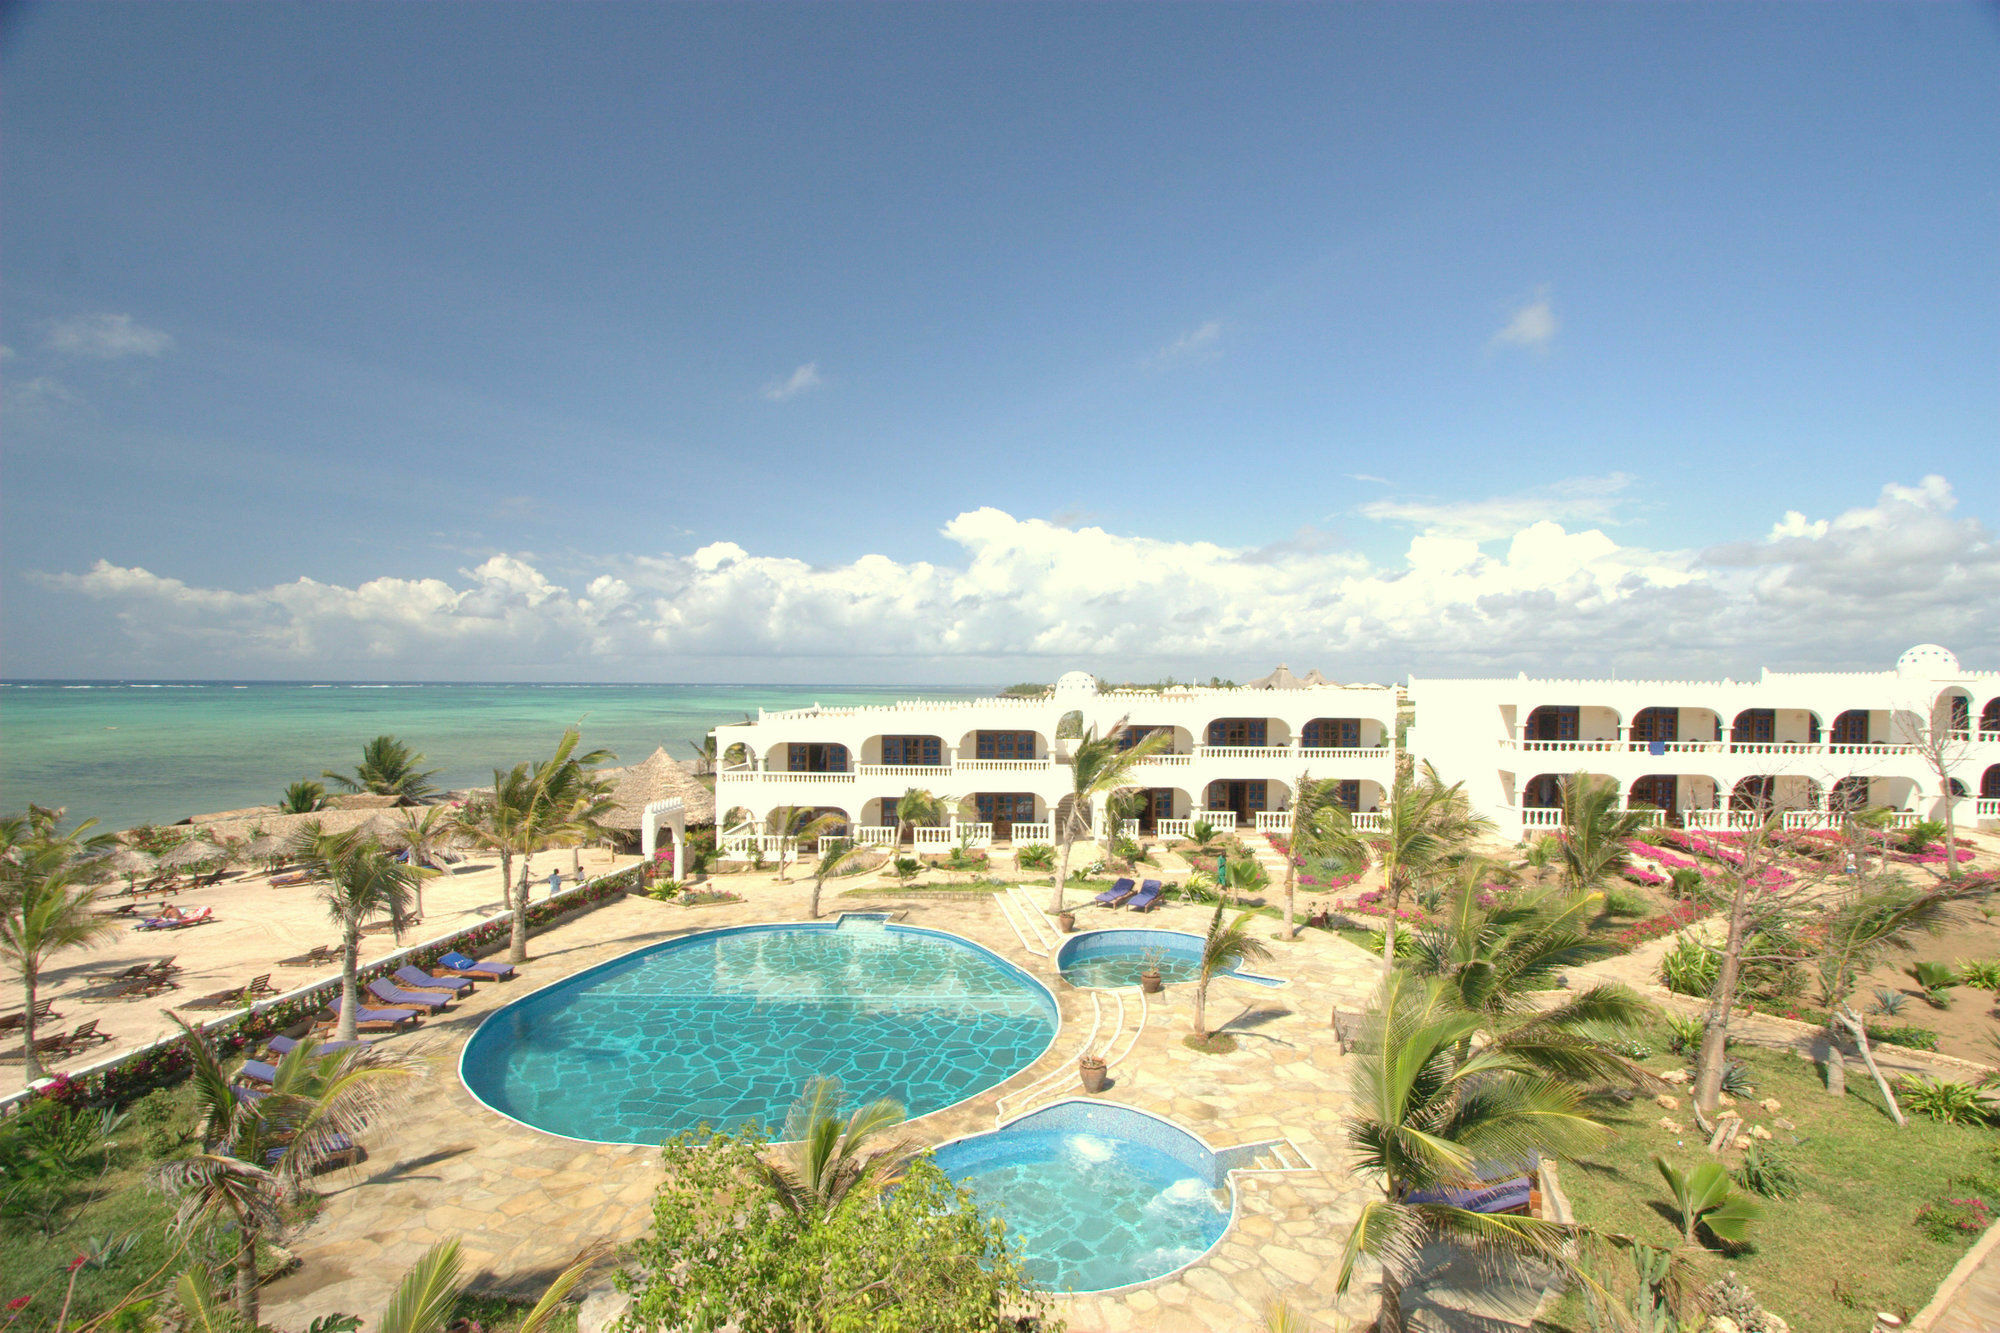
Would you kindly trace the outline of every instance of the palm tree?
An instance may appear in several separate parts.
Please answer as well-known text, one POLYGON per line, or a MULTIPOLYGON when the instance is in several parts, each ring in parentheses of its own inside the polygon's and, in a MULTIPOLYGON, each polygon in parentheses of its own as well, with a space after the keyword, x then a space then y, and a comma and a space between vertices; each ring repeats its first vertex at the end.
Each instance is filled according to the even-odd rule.
POLYGON ((1092 801, 1129 785, 1130 769, 1172 743, 1171 731, 1156 732, 1128 748, 1119 748, 1127 720, 1121 719, 1105 736, 1098 736, 1094 728, 1086 731, 1073 747, 1071 763, 1072 792, 1059 805, 1056 817, 1059 854, 1049 910, 1051 915, 1061 912, 1073 842, 1090 831, 1092 801))
POLYGON ((1249 933, 1248 922, 1253 913, 1247 910, 1240 913, 1226 925, 1223 921, 1224 905, 1219 899, 1205 936, 1194 994, 1193 1028, 1196 1039, 1205 1040, 1209 1034, 1205 1024, 1206 999, 1209 985, 1216 975, 1234 970, 1244 963, 1271 957, 1270 947, 1249 933))
POLYGON ((1384 957, 1384 971, 1393 967, 1396 954, 1397 914, 1406 893, 1465 857, 1473 839, 1492 831, 1492 822, 1474 813, 1460 783, 1447 786, 1427 761, 1415 776, 1399 773, 1381 813, 1382 833, 1373 835, 1360 834, 1346 811, 1338 806, 1326 807, 1330 825, 1327 834, 1329 848, 1339 854, 1372 855, 1382 863, 1386 883, 1384 957))
POLYGON ((414 919, 420 921, 423 917, 422 880, 445 873, 436 863, 446 845, 456 839, 460 832, 453 812, 442 806, 429 806, 401 810, 401 818, 392 835, 406 853, 410 865, 417 877, 414 883, 414 919))
POLYGON ((820 854, 813 871, 813 885, 809 902, 809 916, 816 920, 820 915, 820 901, 824 883, 829 878, 838 873, 867 848, 844 838, 836 838, 820 854))
POLYGON ((534 853, 582 829, 603 827, 595 821, 611 807, 600 782, 589 769, 616 756, 604 748, 579 755, 580 731, 572 727, 565 732, 552 756, 531 766, 525 761, 504 772, 495 769, 493 795, 467 806, 459 821, 459 831, 477 845, 497 851, 502 862, 503 893, 511 909, 509 962, 526 962, 527 918, 534 853), (522 873, 517 882, 512 873, 513 858, 522 857, 522 873))
POLYGON ((321 809, 325 802, 326 794, 324 784, 307 779, 291 783, 286 789, 278 804, 279 812, 287 814, 313 813, 321 809))
POLYGON ((1290 830, 1284 889, 1284 927, 1281 939, 1296 939, 1296 892, 1301 862, 1321 860, 1338 852, 1338 825, 1324 814, 1337 788, 1332 780, 1315 781, 1303 772, 1297 782, 1291 808, 1290 830))
MULTIPOLYGON (((374 1326, 375 1333, 445 1333, 468 1284, 463 1278, 460 1242, 455 1237, 436 1243, 407 1272, 374 1326)), ((558 1312, 571 1291, 597 1261, 599 1253, 592 1249, 555 1277, 534 1306, 513 1329, 515 1333, 540 1333, 558 1312)))
POLYGON ((342 932, 342 983, 338 1033, 341 1040, 355 1040, 358 999, 358 958, 362 925, 371 917, 385 913, 400 923, 419 877, 415 868, 398 862, 359 830, 329 835, 311 823, 296 837, 293 850, 303 867, 315 875, 318 894, 342 932))
POLYGON ((1424 1244, 1444 1239, 1489 1255, 1531 1257, 1571 1270, 1563 1251, 1575 1228, 1531 1217, 1477 1213, 1440 1200, 1440 1191, 1479 1185, 1481 1165, 1524 1162, 1537 1153, 1568 1157, 1600 1140, 1604 1130, 1583 1111, 1579 1089, 1535 1072, 1508 1050, 1473 1045, 1484 1019, 1460 1008, 1442 978, 1419 979, 1393 969, 1384 978, 1360 1041, 1347 1139, 1359 1155, 1358 1172, 1378 1183, 1382 1194, 1364 1205, 1346 1240, 1336 1290, 1345 1294, 1360 1256, 1381 1263, 1379 1333, 1401 1333, 1406 1327, 1402 1296, 1424 1244))
POLYGON ((529 764, 523 762, 506 771, 494 770, 494 792, 469 801, 455 819, 458 834, 474 846, 497 853, 500 857, 503 899, 511 913, 509 961, 519 963, 526 960, 526 919, 517 900, 512 866, 514 856, 532 843, 534 803, 533 780, 529 764))
POLYGON ((21 979, 24 997, 23 1031, 25 1084, 31 1086, 43 1077, 43 1068, 35 1048, 37 991, 40 974, 51 957, 69 948, 90 947, 117 928, 111 919, 93 913, 99 890, 81 882, 85 869, 75 860, 76 842, 33 829, 31 824, 0 835, 9 845, 4 872, 0 872, 0 960, 21 979))
POLYGON ((830 1077, 809 1079, 798 1102, 790 1109, 785 1126, 786 1145, 779 1158, 763 1166, 783 1205, 802 1218, 825 1220, 848 1198, 867 1198, 894 1184, 907 1160, 907 1147, 899 1138, 871 1146, 872 1141, 903 1124, 905 1113, 902 1105, 886 1097, 859 1108, 843 1123, 840 1118, 840 1084, 830 1077))
POLYGON ((1616 944, 1589 934, 1588 925, 1602 909, 1602 894, 1575 894, 1559 888, 1525 891, 1505 903, 1493 901, 1483 881, 1488 864, 1475 857, 1459 869, 1457 886, 1439 921, 1415 934, 1415 948, 1403 964, 1414 976, 1440 978, 1463 1010, 1481 1016, 1486 1037, 1548 1075, 1584 1084, 1613 1080, 1651 1086, 1657 1080, 1617 1051, 1613 1043, 1631 1040, 1653 1010, 1643 998, 1623 985, 1609 983, 1566 994, 1563 1003, 1545 1008, 1537 997, 1562 987, 1562 970, 1617 954, 1616 944))
POLYGON ((907 828, 912 829, 920 825, 934 827, 943 825, 952 803, 950 798, 937 795, 925 789, 910 786, 897 802, 895 808, 896 827, 894 846, 901 847, 903 831, 907 828))
POLYGON ((1617 781, 1578 771, 1562 783, 1562 827, 1551 853, 1561 866, 1568 888, 1578 892, 1595 889, 1630 865, 1630 854, 1626 843, 1650 823, 1647 811, 1619 809, 1621 790, 1617 781))
POLYGON ((779 866, 778 879, 788 880, 787 871, 794 853, 800 848, 817 846, 819 839, 847 823, 844 816, 838 813, 820 814, 813 807, 780 806, 769 813, 766 823, 767 832, 779 838, 779 866))
POLYGON ((235 1302, 238 1315, 253 1329, 258 1321, 258 1245, 282 1232, 288 1202, 306 1191, 313 1172, 346 1151, 371 1118, 380 1118, 401 1081, 422 1071, 419 1063, 372 1046, 324 1054, 308 1039, 278 1060, 271 1090, 261 1096, 241 1094, 205 1035, 178 1019, 193 1059, 191 1079, 202 1124, 201 1151, 154 1166, 152 1182, 180 1200, 174 1222, 182 1232, 221 1220, 234 1231, 235 1302))
POLYGON ((382 735, 364 744, 362 760, 353 775, 348 775, 326 770, 321 777, 347 791, 397 795, 418 802, 436 790, 427 780, 440 770, 417 771, 425 758, 392 735, 382 735))

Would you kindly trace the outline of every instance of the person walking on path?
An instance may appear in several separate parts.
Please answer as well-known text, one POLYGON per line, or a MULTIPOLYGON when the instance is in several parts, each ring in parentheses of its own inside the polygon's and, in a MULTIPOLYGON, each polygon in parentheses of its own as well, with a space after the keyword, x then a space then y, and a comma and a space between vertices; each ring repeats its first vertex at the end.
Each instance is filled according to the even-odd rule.
POLYGON ((558 895, 561 888, 561 873, 559 869, 551 871, 548 882, 550 899, 558 895))

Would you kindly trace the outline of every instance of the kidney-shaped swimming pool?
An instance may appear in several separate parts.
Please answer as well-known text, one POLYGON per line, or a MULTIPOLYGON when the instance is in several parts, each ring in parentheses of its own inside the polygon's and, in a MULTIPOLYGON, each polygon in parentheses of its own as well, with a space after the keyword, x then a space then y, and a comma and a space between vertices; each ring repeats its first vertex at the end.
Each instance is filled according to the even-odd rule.
POLYGON ((1059 1015, 1047 987, 997 955, 955 935, 847 916, 840 921, 735 928, 705 932, 635 951, 527 996, 489 1015, 462 1052, 459 1073, 474 1096, 505 1115, 550 1133, 591 1141, 651 1144, 704 1122, 723 1130, 758 1121, 776 1133, 806 1080, 823 1074, 839 1079, 850 1105, 884 1096, 900 1100, 911 1118, 944 1108, 1003 1081, 1038 1059, 1055 1039, 1059 1015))

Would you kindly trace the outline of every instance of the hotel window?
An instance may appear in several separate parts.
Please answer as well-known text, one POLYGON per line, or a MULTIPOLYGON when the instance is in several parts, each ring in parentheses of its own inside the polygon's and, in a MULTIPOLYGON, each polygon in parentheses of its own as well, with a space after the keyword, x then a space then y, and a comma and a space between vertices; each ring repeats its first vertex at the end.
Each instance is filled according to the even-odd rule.
POLYGON ((980 823, 1030 823, 1035 821, 1035 796, 1031 793, 979 793, 974 797, 980 823))
POLYGON ((1831 741, 1836 744, 1869 744, 1870 717, 1867 710, 1849 710, 1842 713, 1836 718, 1831 741))
POLYGON ((788 747, 788 770, 794 772, 848 772, 848 753, 845 746, 836 744, 790 743, 788 747))
POLYGON ((886 765, 925 766, 940 766, 942 762, 941 738, 933 736, 884 736, 882 763, 886 765))
POLYGON ((1225 718, 1212 721, 1207 730, 1207 744, 1218 746, 1264 747, 1267 743, 1267 720, 1262 718, 1225 718))
POLYGON ((1738 743, 1770 743, 1774 740, 1775 724, 1775 709, 1751 709, 1738 713, 1732 731, 1732 741, 1738 743))
POLYGON ((1335 786, 1335 800, 1340 807, 1351 813, 1359 811, 1360 785, 1359 780, 1341 780, 1335 786))
POLYGON ((1636 742, 1674 742, 1678 740, 1679 720, 1679 708, 1650 707, 1641 710, 1635 717, 1631 726, 1630 739, 1636 742))
POLYGON ((1148 725, 1144 726, 1128 724, 1116 737, 1118 750, 1122 752, 1135 747, 1157 732, 1170 731, 1165 727, 1148 725))
POLYGON ((1320 718, 1307 722, 1302 734, 1302 744, 1308 748, 1358 748, 1360 744, 1360 720, 1351 718, 1320 718))
POLYGON ((1032 760, 1036 758, 1036 733, 1030 732, 979 731, 976 735, 975 753, 978 759, 1009 760, 1032 760))
POLYGON ((1544 706, 1536 709, 1529 716, 1527 727, 1527 739, 1547 741, 1572 741, 1578 739, 1580 710, 1579 706, 1544 706))

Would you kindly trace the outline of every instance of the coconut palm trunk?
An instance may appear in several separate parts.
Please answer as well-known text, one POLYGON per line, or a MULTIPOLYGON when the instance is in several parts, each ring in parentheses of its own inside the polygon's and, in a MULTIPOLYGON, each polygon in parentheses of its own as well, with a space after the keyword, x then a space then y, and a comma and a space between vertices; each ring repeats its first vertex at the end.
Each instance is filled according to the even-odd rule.
POLYGON ((342 969, 341 988, 342 1004, 337 1027, 338 1040, 351 1041, 358 1039, 357 1010, 359 1003, 358 969, 361 931, 359 920, 344 924, 342 934, 342 969))

